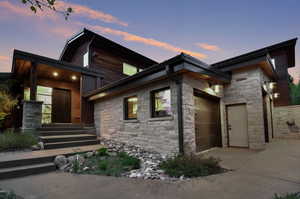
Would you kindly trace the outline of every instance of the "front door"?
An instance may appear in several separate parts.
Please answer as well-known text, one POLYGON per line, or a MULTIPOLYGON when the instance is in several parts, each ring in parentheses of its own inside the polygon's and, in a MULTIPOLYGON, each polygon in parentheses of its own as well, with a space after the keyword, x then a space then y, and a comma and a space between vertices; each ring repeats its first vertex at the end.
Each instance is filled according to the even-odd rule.
POLYGON ((52 123, 70 123, 71 121, 71 94, 70 90, 53 88, 52 99, 52 123))
POLYGON ((233 105, 227 106, 227 117, 228 124, 227 122, 228 136, 228 142, 229 146, 236 147, 248 147, 248 142, 247 121, 247 111, 245 103, 240 105, 233 105))

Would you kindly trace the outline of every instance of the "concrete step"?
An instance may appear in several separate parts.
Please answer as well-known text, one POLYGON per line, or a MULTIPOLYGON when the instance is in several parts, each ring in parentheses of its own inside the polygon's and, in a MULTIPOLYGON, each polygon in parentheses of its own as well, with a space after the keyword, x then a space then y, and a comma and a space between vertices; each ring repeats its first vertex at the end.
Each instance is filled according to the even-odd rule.
POLYGON ((54 163, 45 163, 41 164, 38 164, 22 166, 9 168, 0 169, 0 180, 8 179, 11 178, 22 177, 35 174, 39 174, 47 172, 55 171, 56 169, 56 167, 54 163))
POLYGON ((45 143, 49 143, 62 142, 77 141, 86 140, 90 140, 97 139, 97 136, 94 134, 79 134, 73 135, 73 134, 71 135, 57 135, 39 136, 39 138, 45 143))
POLYGON ((44 131, 66 131, 81 130, 91 130, 96 128, 92 127, 40 127, 42 128, 39 128, 36 130, 41 132, 44 131))
POLYGON ((42 128, 45 127, 45 128, 50 127, 66 127, 66 128, 70 127, 74 127, 81 128, 85 127, 85 125, 80 123, 52 123, 48 124, 42 124, 42 128))
POLYGON ((44 156, 46 157, 41 157, 35 158, 37 157, 27 158, 16 159, 4 161, 0 161, 0 169, 16 167, 32 165, 39 164, 49 163, 54 161, 55 156, 44 156))
POLYGON ((53 149, 62 148, 73 147, 82 146, 91 145, 95 145, 100 143, 100 141, 96 139, 91 139, 93 140, 74 141, 64 142, 45 143, 44 145, 44 149, 53 149))
POLYGON ((51 131, 47 130, 41 130, 43 131, 39 130, 38 132, 40 136, 47 136, 64 135, 71 135, 88 134, 96 134, 96 132, 95 128, 91 128, 87 129, 82 129, 68 130, 70 129, 66 130, 49 130, 51 131))

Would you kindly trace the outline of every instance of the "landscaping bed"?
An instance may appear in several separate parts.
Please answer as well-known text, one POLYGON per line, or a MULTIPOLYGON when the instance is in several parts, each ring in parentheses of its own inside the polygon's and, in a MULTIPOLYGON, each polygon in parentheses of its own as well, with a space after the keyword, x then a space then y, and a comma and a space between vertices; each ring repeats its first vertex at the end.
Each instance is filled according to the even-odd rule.
POLYGON ((25 133, 13 132, 12 130, 8 130, 5 132, 0 134, 0 152, 13 151, 28 149, 31 149, 32 146, 37 144, 38 142, 38 138, 32 133, 23 132, 25 133))
POLYGON ((96 151, 78 154, 69 157, 61 156, 57 156, 55 159, 55 163, 59 169, 64 171, 81 174, 91 174, 113 176, 122 176, 132 178, 150 179, 169 180, 181 180, 190 178, 210 175, 224 172, 226 170, 219 166, 219 160, 211 157, 210 158, 206 158, 199 156, 165 156, 153 151, 147 151, 139 147, 102 139, 102 144, 108 148, 102 148, 96 151))

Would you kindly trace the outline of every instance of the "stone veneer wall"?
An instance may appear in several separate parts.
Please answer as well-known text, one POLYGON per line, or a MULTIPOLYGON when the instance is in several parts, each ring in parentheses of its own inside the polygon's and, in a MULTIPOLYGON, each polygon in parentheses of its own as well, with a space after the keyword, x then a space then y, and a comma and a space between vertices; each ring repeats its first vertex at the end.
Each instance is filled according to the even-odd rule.
MULTIPOLYGON (((262 77, 264 76, 260 68, 254 67, 246 70, 244 69, 232 71, 232 79, 231 83, 224 86, 224 96, 223 100, 225 106, 230 105, 243 103, 247 104, 246 105, 248 116, 248 133, 249 149, 264 149, 265 147, 264 129, 263 108, 262 86, 264 81, 262 77)), ((224 123, 225 137, 227 143, 227 132, 226 123, 224 123)))
MULTIPOLYGON (((212 91, 209 87, 209 84, 205 80, 197 79, 187 75, 184 75, 183 80, 182 86, 183 100, 183 118, 184 134, 183 132, 184 138, 184 152, 187 154, 196 152, 195 133, 195 118, 194 120, 195 115, 194 94, 194 89, 197 89, 202 91, 207 92, 212 95, 215 95, 219 97, 222 97, 222 92, 218 93, 218 95, 212 91)), ((221 116, 221 120, 222 122, 224 116, 222 114, 221 116)), ((222 106, 222 99, 220 105, 222 111, 222 106)), ((221 121, 221 125, 223 126, 222 123, 221 121)))
POLYGON ((35 129, 41 127, 42 115, 42 106, 43 102, 35 101, 24 101, 23 104, 23 111, 22 128, 23 132, 24 130, 35 129))
POLYGON ((170 80, 163 80, 133 91, 127 93, 105 99, 102 99, 95 102, 94 116, 95 120, 95 124, 97 131, 97 135, 106 138, 112 139, 118 141, 141 146, 149 150, 153 150, 165 154, 179 153, 178 137, 177 114, 176 100, 177 102, 176 93, 176 84, 170 80), (150 107, 150 91, 162 88, 169 86, 171 89, 171 100, 173 116, 172 117, 162 118, 151 118, 150 107), (123 107, 123 99, 134 95, 138 95, 138 109, 137 120, 124 120, 123 107))
POLYGON ((273 113, 274 135, 276 137, 282 137, 288 135, 290 135, 296 133, 300 133, 300 105, 295 105, 291 106, 285 106, 275 107, 273 111, 274 115, 273 113), (294 125, 288 125, 289 122, 290 124, 294 123, 294 125))

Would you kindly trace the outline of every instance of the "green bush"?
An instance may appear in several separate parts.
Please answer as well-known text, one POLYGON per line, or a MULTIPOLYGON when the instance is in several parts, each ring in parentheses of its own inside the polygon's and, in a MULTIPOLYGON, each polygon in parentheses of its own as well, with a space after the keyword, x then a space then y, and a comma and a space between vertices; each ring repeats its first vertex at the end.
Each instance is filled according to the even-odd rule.
POLYGON ((300 192, 296 193, 287 193, 287 194, 283 196, 278 196, 280 195, 275 194, 274 199, 300 199, 300 192))
POLYGON ((82 173, 93 174, 97 174, 111 176, 121 176, 122 173, 129 171, 133 169, 137 169, 140 168, 140 160, 134 157, 130 156, 126 153, 120 152, 122 153, 119 153, 115 156, 96 156, 88 158, 84 166, 88 167, 93 169, 86 171, 82 171, 82 173))
POLYGON ((189 177, 193 177, 206 176, 223 172, 224 170, 225 169, 221 168, 219 164, 220 160, 213 158, 214 157, 205 158, 201 156, 197 156, 193 155, 187 156, 178 155, 178 156, 169 159, 165 161, 160 164, 160 168, 164 170, 167 175, 174 177, 178 177, 182 176, 189 177))
POLYGON ((31 133, 16 133, 12 131, 7 131, 2 134, 0 134, 0 151, 7 151, 24 149, 29 148, 33 145, 37 144, 38 142, 38 140, 36 136, 35 136, 31 133))
POLYGON ((108 149, 106 148, 101 148, 97 150, 97 156, 109 156, 108 151, 108 149))
POLYGON ((0 199, 17 199, 17 195, 12 191, 8 191, 0 189, 0 199))

